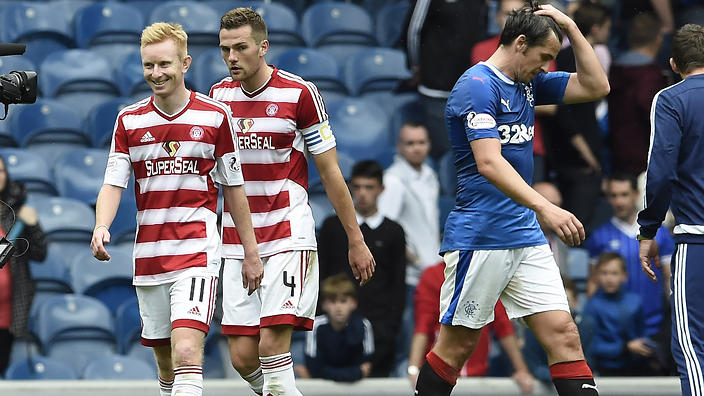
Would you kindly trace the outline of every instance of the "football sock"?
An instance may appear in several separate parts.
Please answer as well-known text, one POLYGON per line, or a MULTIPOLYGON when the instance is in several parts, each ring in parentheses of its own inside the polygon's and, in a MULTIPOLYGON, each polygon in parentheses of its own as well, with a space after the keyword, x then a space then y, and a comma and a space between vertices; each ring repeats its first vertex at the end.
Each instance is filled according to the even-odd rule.
POLYGON ((449 396, 456 382, 459 372, 458 370, 450 366, 431 350, 426 356, 426 360, 421 368, 416 385, 415 396, 449 396))
POLYGON ((557 391, 560 396, 598 396, 598 391, 591 371, 587 364, 583 359, 577 361, 573 361, 556 363, 550 366, 551 377, 557 391))
POLYGON ((295 378, 293 368, 293 362, 290 351, 286 353, 278 355, 264 357, 260 357, 261 367, 263 375, 263 394, 269 396, 296 396, 300 394, 295 385, 295 378))
POLYGON ((160 376, 158 379, 160 392, 160 396, 170 396, 172 391, 172 387, 174 382, 173 380, 169 381, 163 380, 160 376))
POLYGON ((259 395, 262 395, 264 379, 261 366, 253 372, 242 378, 248 382, 250 387, 253 391, 259 395))
POLYGON ((182 366, 174 369, 175 376, 172 388, 172 396, 202 396, 203 386, 202 366, 182 366))

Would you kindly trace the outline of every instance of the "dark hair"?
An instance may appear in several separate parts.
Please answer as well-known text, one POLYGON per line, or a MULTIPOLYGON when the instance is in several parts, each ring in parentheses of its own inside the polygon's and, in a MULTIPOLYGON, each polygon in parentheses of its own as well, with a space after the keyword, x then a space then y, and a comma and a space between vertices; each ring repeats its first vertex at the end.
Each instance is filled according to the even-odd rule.
POLYGON ((375 179, 379 181, 379 184, 384 184, 384 170, 378 162, 370 160, 365 161, 360 161, 355 164, 352 168, 352 177, 349 179, 353 179, 356 177, 367 177, 371 179, 375 179))
POLYGON ((584 36, 588 36, 590 33, 593 26, 600 26, 607 22, 611 18, 610 11, 607 7, 599 3, 594 3, 586 1, 582 1, 574 13, 574 20, 580 31, 584 36))
POLYGON ((621 268, 626 274, 627 270, 626 263, 624 259, 619 253, 615 252, 604 252, 599 255, 597 259, 596 267, 597 269, 604 264, 613 260, 618 260, 621 268))
POLYGON ((672 57, 675 64, 681 73, 686 74, 697 68, 704 67, 704 26, 693 24, 686 24, 674 34, 672 41, 672 57))
POLYGON ((344 273, 338 273, 340 274, 333 275, 323 280, 320 289, 323 300, 330 300, 337 296, 348 296, 356 299, 356 289, 354 283, 350 280, 348 275, 344 273))
POLYGON ((629 26, 628 35, 628 42, 630 47, 632 48, 644 46, 655 42, 660 35, 661 23, 652 13, 646 12, 637 15, 633 18, 629 26))
POLYGON ((531 0, 526 7, 511 12, 506 21, 503 31, 501 32, 499 45, 510 45, 519 35, 526 35, 526 45, 530 47, 543 44, 549 35, 551 31, 555 34, 559 42, 562 42, 563 35, 561 30, 557 23, 549 16, 541 16, 534 13, 540 9, 535 0, 531 0))
POLYGON ((633 190, 638 190, 638 186, 637 175, 629 173, 623 172, 614 172, 608 179, 609 182, 614 181, 627 181, 630 185, 633 190))
POLYGON ((243 26, 249 25, 252 29, 252 36, 257 43, 267 39, 267 27, 262 17, 255 11, 251 8, 241 7, 227 11, 221 18, 220 25, 220 29, 236 29, 243 26))

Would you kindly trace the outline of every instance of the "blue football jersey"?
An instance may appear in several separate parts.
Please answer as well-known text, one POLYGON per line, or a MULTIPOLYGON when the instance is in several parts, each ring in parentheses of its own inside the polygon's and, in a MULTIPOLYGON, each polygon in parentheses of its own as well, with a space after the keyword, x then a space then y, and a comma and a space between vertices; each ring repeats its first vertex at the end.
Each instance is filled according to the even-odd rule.
POLYGON ((447 129, 454 154, 458 178, 456 203, 446 222, 441 252, 465 250, 505 249, 539 245, 548 243, 541 231, 534 212, 514 201, 499 190, 479 173, 470 145, 471 140, 486 138, 495 138, 501 141, 502 155, 528 183, 532 183, 533 161, 534 105, 561 103, 570 73, 562 72, 539 74, 528 84, 513 81, 490 63, 480 62, 465 72, 456 83, 448 99, 445 116, 447 129))

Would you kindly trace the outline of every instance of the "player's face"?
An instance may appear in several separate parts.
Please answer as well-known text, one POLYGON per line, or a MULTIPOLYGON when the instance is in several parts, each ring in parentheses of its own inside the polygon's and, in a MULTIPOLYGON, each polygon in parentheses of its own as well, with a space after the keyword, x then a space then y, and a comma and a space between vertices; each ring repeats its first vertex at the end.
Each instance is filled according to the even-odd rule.
POLYGON ((355 207, 359 213, 364 215, 368 214, 370 215, 376 212, 377 204, 377 199, 383 190, 383 187, 377 179, 365 177, 353 177, 350 183, 351 185, 352 195, 355 205, 355 207))
POLYGON ((627 275, 622 269, 620 261, 615 259, 601 264, 598 269, 598 277, 599 287, 605 292, 611 294, 616 292, 620 289, 622 284, 627 281, 627 275))
POLYGON ((164 98, 168 97, 178 89, 185 88, 184 77, 191 63, 191 59, 189 55, 185 55, 185 59, 181 60, 178 54, 178 50, 175 41, 168 39, 157 43, 146 45, 140 49, 142 59, 144 76, 146 81, 155 95, 164 98))
POLYGON ((639 196, 638 191, 633 189, 630 182, 626 180, 609 180, 608 185, 607 198, 613 210, 615 217, 624 221, 628 221, 637 213, 636 203, 639 196))
POLYGON ((517 57, 517 64, 515 80, 525 83, 529 83, 538 73, 548 73, 551 61, 554 60, 560 50, 561 44, 553 32, 550 32, 548 36, 541 44, 530 47, 526 47, 520 51, 517 57))
POLYGON ((235 29, 221 29, 219 34, 221 54, 229 69, 230 75, 235 81, 246 81, 256 75, 261 68, 266 66, 266 62, 264 57, 268 49, 268 40, 263 40, 258 43, 252 36, 252 28, 248 24, 235 29))
POLYGON ((413 166, 417 167, 423 164, 427 157, 430 149, 430 144, 427 131, 424 127, 420 126, 415 127, 406 125, 402 128, 399 134, 399 141, 397 145, 398 153, 404 158, 413 166))
POLYGON ((339 295, 324 300, 323 305, 323 310, 327 313, 329 318, 333 324, 343 325, 347 323, 351 314, 357 307, 356 300, 350 296, 343 295, 339 295))

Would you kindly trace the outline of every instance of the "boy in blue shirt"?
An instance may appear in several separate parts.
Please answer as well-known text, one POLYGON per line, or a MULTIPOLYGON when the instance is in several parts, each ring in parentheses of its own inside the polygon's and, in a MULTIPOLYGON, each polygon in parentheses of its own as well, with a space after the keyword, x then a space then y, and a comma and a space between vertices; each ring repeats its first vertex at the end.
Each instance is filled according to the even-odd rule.
POLYGON ((320 378, 338 381, 356 381, 368 376, 371 371, 371 358, 374 351, 374 341, 371 323, 367 320, 354 312, 357 307, 356 292, 355 286, 345 273, 329 277, 321 285, 322 298, 322 307, 326 314, 316 317, 313 330, 307 334, 305 354, 307 368, 312 378, 320 378))

